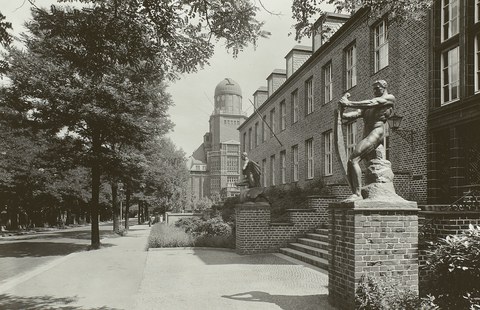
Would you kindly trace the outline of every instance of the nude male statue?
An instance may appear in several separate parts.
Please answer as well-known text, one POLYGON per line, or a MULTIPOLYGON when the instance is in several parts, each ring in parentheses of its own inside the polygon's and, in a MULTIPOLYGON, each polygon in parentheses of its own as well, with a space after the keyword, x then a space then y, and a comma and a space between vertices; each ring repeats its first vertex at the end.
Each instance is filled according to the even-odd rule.
POLYGON ((243 175, 243 179, 242 181, 237 183, 237 185, 247 185, 248 188, 260 187, 260 180, 261 170, 259 166, 256 162, 252 161, 250 161, 246 152, 241 153, 241 157, 244 162, 243 168, 242 169, 243 175))
POLYGON ((352 193, 345 201, 352 201, 362 199, 361 190, 361 184, 362 172, 359 164, 361 160, 367 158, 369 154, 373 151, 383 142, 384 134, 384 125, 386 121, 393 113, 393 108, 395 101, 395 97, 387 92, 387 82, 383 80, 378 80, 373 83, 373 90, 375 98, 361 101, 350 101, 348 93, 343 96, 339 102, 342 107, 357 109, 354 111, 343 113, 342 118, 351 120, 363 117, 364 125, 363 139, 357 143, 354 150, 349 158, 347 166, 347 176, 352 193))

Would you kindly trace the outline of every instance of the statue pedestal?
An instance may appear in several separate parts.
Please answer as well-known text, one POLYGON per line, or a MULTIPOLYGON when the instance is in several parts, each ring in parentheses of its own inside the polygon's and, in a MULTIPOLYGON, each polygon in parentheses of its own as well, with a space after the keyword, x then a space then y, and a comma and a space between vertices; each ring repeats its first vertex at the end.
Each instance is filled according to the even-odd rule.
POLYGON ((331 304, 339 309, 355 309, 355 292, 362 275, 375 277, 386 276, 396 282, 398 286, 418 292, 418 210, 416 202, 406 201, 378 201, 366 199, 350 202, 340 202, 330 204, 330 217, 329 242, 331 253, 329 265, 329 300, 331 304))

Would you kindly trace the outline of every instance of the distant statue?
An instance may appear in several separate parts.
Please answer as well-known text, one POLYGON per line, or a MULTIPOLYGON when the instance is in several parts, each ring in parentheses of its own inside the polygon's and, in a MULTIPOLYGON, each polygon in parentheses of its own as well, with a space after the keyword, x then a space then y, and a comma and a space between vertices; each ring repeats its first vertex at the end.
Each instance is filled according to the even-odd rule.
MULTIPOLYGON (((351 94, 347 93, 339 100, 342 110, 347 107, 356 111, 344 112, 340 115, 343 119, 352 120, 359 118, 363 118, 364 124, 364 130, 362 140, 357 143, 348 160, 347 167, 347 177, 352 193, 345 201, 352 201, 364 198, 362 195, 361 187, 362 173, 360 165, 360 161, 365 159, 370 160, 377 157, 378 161, 382 161, 381 165, 385 166, 385 162, 389 165, 387 169, 391 175, 387 177, 388 181, 378 183, 392 183, 393 179, 393 173, 391 172, 390 163, 382 158, 378 158, 378 152, 377 148, 382 144, 385 133, 384 125, 387 120, 393 113, 393 109, 396 98, 387 92, 387 82, 383 80, 378 80, 373 83, 373 90, 375 98, 361 101, 351 101, 348 99, 351 94)), ((393 184, 390 185, 394 194, 393 184)), ((378 162, 373 164, 380 165, 378 162)))
POLYGON ((243 175, 243 179, 235 185, 239 186, 247 186, 248 189, 241 190, 240 195, 240 202, 262 202, 269 201, 265 194, 265 188, 261 187, 260 181, 261 171, 259 164, 249 159, 247 153, 243 151, 241 157, 244 162, 242 171, 243 175))
POLYGON ((237 183, 238 186, 245 186, 245 185, 249 188, 260 187, 260 181, 261 169, 258 163, 257 163, 253 161, 249 160, 248 156, 246 152, 243 152, 241 156, 241 157, 244 162, 243 169, 242 167, 243 176, 243 180, 237 183))

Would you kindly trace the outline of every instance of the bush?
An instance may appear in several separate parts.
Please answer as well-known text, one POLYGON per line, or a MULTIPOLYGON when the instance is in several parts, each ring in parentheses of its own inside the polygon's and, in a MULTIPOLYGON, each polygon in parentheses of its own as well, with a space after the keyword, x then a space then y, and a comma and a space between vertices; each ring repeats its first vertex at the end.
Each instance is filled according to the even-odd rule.
POLYGON ((380 278, 376 278, 363 275, 356 289, 355 304, 355 309, 360 310, 434 310, 439 308, 434 302, 434 298, 430 296, 423 298, 419 298, 417 294, 411 290, 399 289, 397 283, 384 277, 380 278))
POLYGON ((232 228, 229 224, 224 222, 221 217, 215 217, 206 220, 204 219, 182 219, 176 222, 174 226, 184 229, 184 231, 191 234, 196 237, 205 235, 212 236, 228 236, 232 234, 232 228))
POLYGON ((148 247, 151 248, 174 247, 187 247, 194 246, 194 237, 186 233, 183 229, 173 226, 162 223, 158 223, 152 226, 148 240, 148 247))
POLYGON ((480 309, 480 226, 475 227, 470 225, 469 230, 465 231, 460 235, 448 236, 433 244, 429 253, 427 262, 429 289, 429 293, 436 297, 438 305, 443 309, 480 309))

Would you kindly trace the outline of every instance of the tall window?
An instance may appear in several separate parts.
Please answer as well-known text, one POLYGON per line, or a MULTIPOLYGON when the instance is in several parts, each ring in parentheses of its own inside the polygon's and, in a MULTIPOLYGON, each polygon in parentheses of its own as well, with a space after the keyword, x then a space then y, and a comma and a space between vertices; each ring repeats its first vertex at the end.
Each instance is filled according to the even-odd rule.
POLYGON ((348 123, 346 128, 347 144, 347 157, 348 157, 353 153, 356 143, 356 122, 350 122, 352 123, 348 123))
POLYGON ((272 109, 270 112, 270 136, 273 136, 275 132, 276 123, 275 120, 275 109, 272 109))
POLYGON ((447 51, 442 54, 442 60, 441 58, 442 66, 442 105, 447 104, 459 98, 459 48, 458 46, 454 48, 447 51))
MULTIPOLYGON (((477 34, 475 38, 475 85, 475 92, 479 92, 480 90, 480 34, 477 34)), ((480 3, 480 1, 477 2, 480 3)))
POLYGON ((286 129, 286 103, 284 99, 280 104, 280 130, 282 131, 286 129))
POLYGON ((356 45, 352 45, 346 49, 345 52, 345 62, 346 68, 345 66, 346 74, 346 88, 347 90, 351 88, 356 85, 356 45))
POLYGON ((298 107, 298 91, 296 90, 291 94, 292 110, 292 123, 296 123, 298 120, 298 112, 299 114, 298 107))
POLYGON ((313 88, 313 78, 311 78, 305 82, 305 90, 306 110, 306 114, 309 114, 313 112, 314 111, 314 107, 313 88))
POLYGON ((267 187, 268 186, 267 183, 267 160, 265 159, 263 159, 262 162, 262 180, 263 187, 267 187))
POLYGON ((255 141, 255 147, 256 147, 260 144, 259 127, 259 123, 257 122, 256 121, 254 129, 255 141))
POLYGON ((276 177, 276 164, 275 155, 272 155, 270 158, 270 182, 271 186, 272 186, 276 185, 276 181, 275 183, 276 177))
POLYGON ((281 153, 280 151, 280 180, 281 184, 285 184, 286 182, 286 151, 282 151, 281 153))
POLYGON ((245 152, 246 152, 247 142, 246 134, 247 136, 246 132, 244 133, 243 134, 243 140, 242 151, 245 152))
POLYGON ((329 131, 325 133, 324 134, 324 173, 326 175, 332 175, 333 173, 333 135, 332 131, 329 131))
POLYGON ((324 103, 327 103, 332 100, 333 95, 332 70, 332 66, 331 62, 324 66, 323 71, 324 81, 323 79, 324 85, 324 103))
POLYGON ((292 180, 295 182, 297 182, 299 178, 299 174, 298 151, 298 145, 296 145, 292 147, 292 180))
POLYGON ((253 145, 252 132, 252 128, 249 128, 248 133, 248 137, 249 145, 248 149, 249 151, 253 149, 253 145))
POLYGON ((374 29, 374 39, 375 61, 374 59, 375 67, 375 73, 388 65, 388 34, 387 23, 384 18, 374 29))
POLYGON ((479 22, 480 20, 480 0, 475 0, 475 22, 479 22))
POLYGON ((231 156, 227 157, 227 171, 231 173, 238 173, 239 171, 239 158, 235 156, 236 157, 232 157, 231 156))
POLYGON ((267 118, 266 114, 264 117, 263 115, 263 120, 262 125, 263 131, 262 129, 263 135, 262 140, 264 143, 267 139, 268 135, 267 136, 268 131, 267 118))
POLYGON ((306 154, 306 165, 307 175, 307 179, 312 179, 314 176, 314 156, 313 139, 308 139, 310 140, 306 140, 305 144, 306 154))
POLYGON ((455 35, 459 33, 459 0, 442 0, 442 41, 446 40, 455 35))

